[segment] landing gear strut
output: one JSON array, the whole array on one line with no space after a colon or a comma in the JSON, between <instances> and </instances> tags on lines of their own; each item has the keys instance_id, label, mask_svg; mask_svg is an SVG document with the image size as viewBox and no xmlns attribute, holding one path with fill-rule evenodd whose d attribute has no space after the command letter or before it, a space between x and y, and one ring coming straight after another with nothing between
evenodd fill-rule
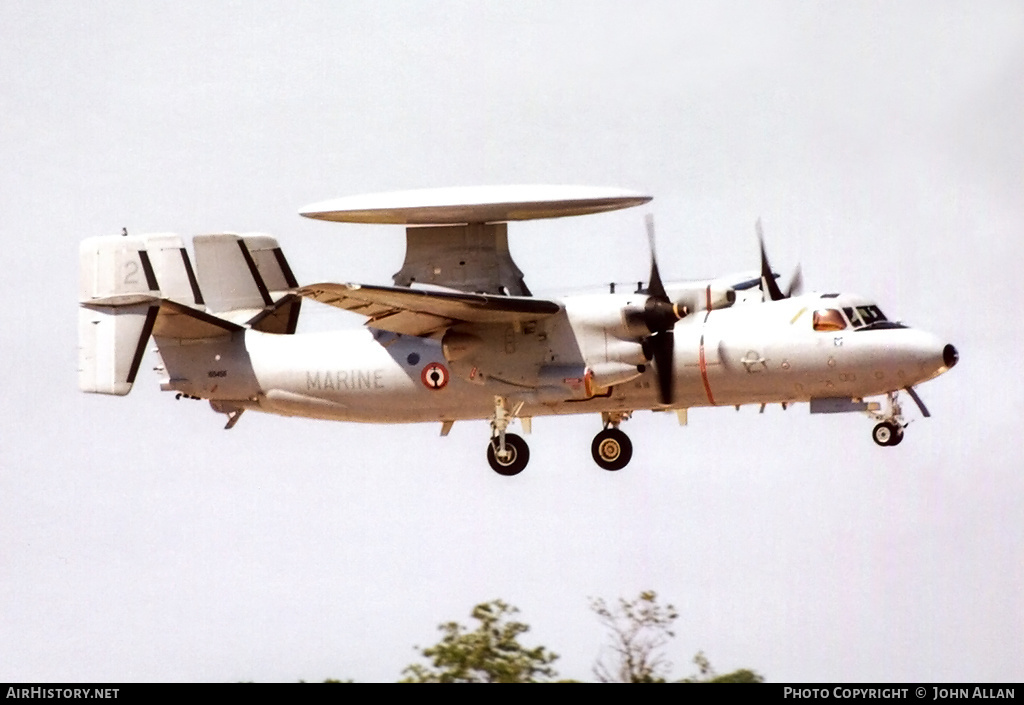
<instances>
[{"instance_id":1,"label":"landing gear strut","mask_svg":"<svg viewBox=\"0 0 1024 705\"><path fill-rule=\"evenodd\" d=\"M872 435L874 442L880 446L895 446L902 442L906 425L903 419L901 406L898 400L898 391L888 393L889 409L885 415L872 414L882 421L873 428Z\"/></svg>"},{"instance_id":2,"label":"landing gear strut","mask_svg":"<svg viewBox=\"0 0 1024 705\"><path fill-rule=\"evenodd\" d=\"M508 425L521 409L523 404L519 404L510 413L506 397L495 396L494 401L495 412L491 420L492 437L487 448L487 459L492 469L499 474L505 476L519 475L529 462L529 449L527 443L520 436L506 432Z\"/></svg>"},{"instance_id":3,"label":"landing gear strut","mask_svg":"<svg viewBox=\"0 0 1024 705\"><path fill-rule=\"evenodd\" d=\"M598 466L606 470L615 471L622 469L628 464L632 456L632 444L628 436L618 428L619 424L630 417L631 412L606 412L602 414L605 424L605 429L596 435L592 443L592 455Z\"/></svg>"}]
</instances>

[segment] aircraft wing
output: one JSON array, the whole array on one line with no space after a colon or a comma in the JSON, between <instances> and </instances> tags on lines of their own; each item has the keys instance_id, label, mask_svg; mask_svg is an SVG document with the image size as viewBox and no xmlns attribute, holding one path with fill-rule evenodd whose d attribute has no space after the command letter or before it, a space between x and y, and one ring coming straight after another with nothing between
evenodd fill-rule
<instances>
[{"instance_id":1,"label":"aircraft wing","mask_svg":"<svg viewBox=\"0 0 1024 705\"><path fill-rule=\"evenodd\" d=\"M480 323L511 323L538 319L558 313L562 307L556 302L530 297L519 297L440 291L428 291L403 287L389 287L353 284L321 283L302 287L296 292L301 296L367 316L367 326L396 333L425 337L443 331L459 322Z\"/></svg>"}]
</instances>

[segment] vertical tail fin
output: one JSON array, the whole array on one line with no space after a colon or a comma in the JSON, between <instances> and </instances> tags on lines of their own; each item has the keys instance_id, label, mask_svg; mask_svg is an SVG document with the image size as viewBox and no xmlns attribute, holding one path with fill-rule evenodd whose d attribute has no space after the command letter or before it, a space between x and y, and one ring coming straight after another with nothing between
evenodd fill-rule
<instances>
[{"instance_id":1,"label":"vertical tail fin","mask_svg":"<svg viewBox=\"0 0 1024 705\"><path fill-rule=\"evenodd\" d=\"M113 237L91 237L80 244L80 292L79 331L79 386L83 391L124 396L131 390L159 309L160 290L143 238Z\"/></svg>"},{"instance_id":2,"label":"vertical tail fin","mask_svg":"<svg viewBox=\"0 0 1024 705\"><path fill-rule=\"evenodd\" d=\"M284 334L293 334L297 326L302 299L297 295L290 293L298 287L298 283L276 239L268 235L255 233L243 236L243 240L253 259L260 275L263 279L274 304L249 321L252 328L265 332Z\"/></svg>"},{"instance_id":3,"label":"vertical tail fin","mask_svg":"<svg viewBox=\"0 0 1024 705\"><path fill-rule=\"evenodd\" d=\"M145 241L148 255L160 286L162 297L188 306L205 307L205 301L189 256L182 240L178 235L169 234L149 234L142 236Z\"/></svg>"},{"instance_id":4,"label":"vertical tail fin","mask_svg":"<svg viewBox=\"0 0 1024 705\"><path fill-rule=\"evenodd\" d=\"M199 282L211 312L239 324L243 323L263 332L290 334L296 330L301 299L289 292L297 286L297 282L276 240L268 235L258 234L240 235L226 233L221 234L197 236L194 241Z\"/></svg>"}]
</instances>

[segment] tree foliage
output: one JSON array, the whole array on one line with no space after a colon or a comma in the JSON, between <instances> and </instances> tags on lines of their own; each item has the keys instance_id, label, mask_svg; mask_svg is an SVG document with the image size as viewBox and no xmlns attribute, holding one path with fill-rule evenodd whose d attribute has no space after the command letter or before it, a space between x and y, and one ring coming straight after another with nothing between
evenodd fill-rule
<instances>
[{"instance_id":1,"label":"tree foliage","mask_svg":"<svg viewBox=\"0 0 1024 705\"><path fill-rule=\"evenodd\" d=\"M527 625L514 619L517 609L499 599L474 606L471 615L476 624L472 629L454 621L438 625L443 635L438 644L418 650L427 662L413 664L404 669L402 682L543 682L557 678L552 664L559 657L542 646L528 648L519 643L519 637L530 629ZM593 674L602 682L652 683L669 681L672 665L664 653L674 635L674 625L679 615L673 605L659 603L655 591L643 591L633 600L620 599L611 605L601 598L591 599L591 608L608 631L609 639L593 667ZM674 682L693 683L761 683L764 678L754 671L745 668L723 674L716 673L704 653L700 652L693 658L699 673Z\"/></svg>"},{"instance_id":2,"label":"tree foliage","mask_svg":"<svg viewBox=\"0 0 1024 705\"><path fill-rule=\"evenodd\" d=\"M601 622L609 631L610 642L603 650L593 668L594 674L601 682L644 683L667 682L672 665L662 651L674 636L673 626L679 615L672 604L661 606L654 591L644 591L634 600L619 599L616 605L610 606L602 599L591 599L591 607ZM699 669L699 674L677 681L687 683L763 683L763 677L747 668L724 674L717 674L702 651L692 659Z\"/></svg>"},{"instance_id":3,"label":"tree foliage","mask_svg":"<svg viewBox=\"0 0 1024 705\"><path fill-rule=\"evenodd\" d=\"M703 652L699 652L692 661L699 667L699 674L684 679L679 682L688 683L761 683L765 680L761 675L749 669L741 669L725 674L717 674Z\"/></svg>"},{"instance_id":4,"label":"tree foliage","mask_svg":"<svg viewBox=\"0 0 1024 705\"><path fill-rule=\"evenodd\" d=\"M471 614L478 625L472 630L456 622L449 622L438 626L443 635L441 642L420 651L429 664L412 664L404 670L402 682L417 683L436 682L540 682L556 677L551 664L559 657L542 646L527 649L518 640L519 636L529 630L528 625L512 619L518 610L499 599L475 606Z\"/></svg>"},{"instance_id":5,"label":"tree foliage","mask_svg":"<svg viewBox=\"0 0 1024 705\"><path fill-rule=\"evenodd\" d=\"M658 603L655 591L644 591L634 600L619 599L615 606L610 606L601 598L591 599L591 607L600 621L609 630L610 642L599 657L593 668L594 675L602 682L641 683L664 682L672 665L665 657L662 650L674 635L672 627L679 614L671 604L663 606Z\"/></svg>"}]
</instances>

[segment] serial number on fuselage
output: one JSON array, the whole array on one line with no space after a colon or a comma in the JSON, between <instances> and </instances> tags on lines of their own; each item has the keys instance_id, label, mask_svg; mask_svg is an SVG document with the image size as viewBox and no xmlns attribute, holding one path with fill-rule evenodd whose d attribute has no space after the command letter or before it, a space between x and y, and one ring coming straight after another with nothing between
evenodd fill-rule
<instances>
[{"instance_id":1,"label":"serial number on fuselage","mask_svg":"<svg viewBox=\"0 0 1024 705\"><path fill-rule=\"evenodd\" d=\"M339 390L384 389L383 379L384 369L374 370L328 370L306 371L307 390Z\"/></svg>"}]
</instances>

